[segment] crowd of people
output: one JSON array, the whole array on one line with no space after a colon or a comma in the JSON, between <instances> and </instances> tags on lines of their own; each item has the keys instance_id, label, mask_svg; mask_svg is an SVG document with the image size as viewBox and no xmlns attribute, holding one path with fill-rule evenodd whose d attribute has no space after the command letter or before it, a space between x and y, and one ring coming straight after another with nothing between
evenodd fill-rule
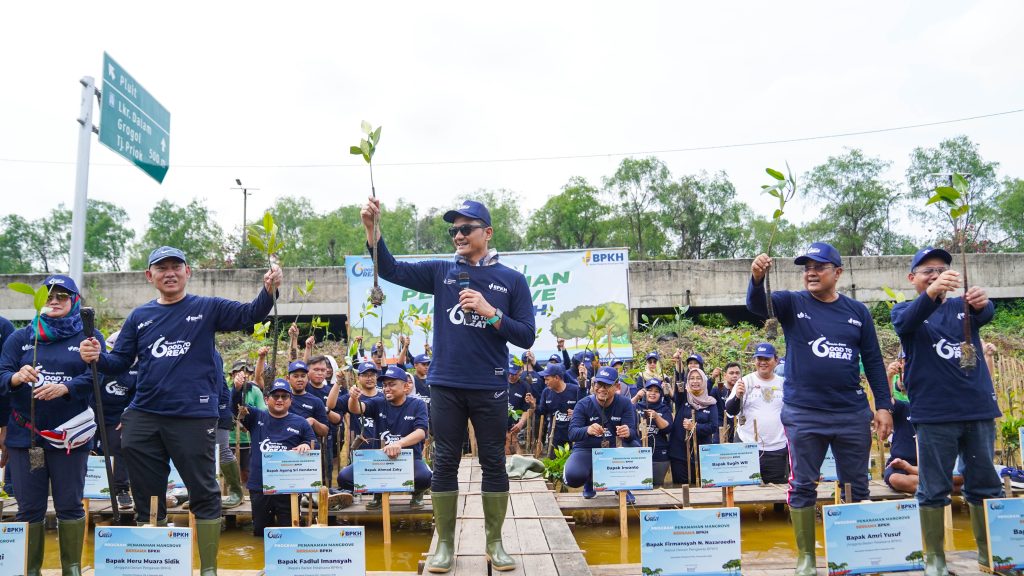
<instances>
[{"instance_id":1,"label":"crowd of people","mask_svg":"<svg viewBox=\"0 0 1024 576\"><path fill-rule=\"evenodd\" d=\"M29 574L38 574L43 552L43 521L50 496L57 515L63 574L79 574L84 520L82 497L87 456L91 449L95 403L92 364L102 376L100 421L106 428L106 453L114 458L115 501L141 524L150 519L150 497L158 496L157 523L167 523L165 493L172 460L187 487L204 576L215 575L222 509L241 505L247 487L256 537L267 527L291 525L289 497L263 493L261 457L272 450L320 451L331 504L342 507L352 504L353 472L341 450L380 450L391 458L408 448L414 455L414 491L408 506L417 510L430 489L439 542L426 568L443 573L452 566L458 463L466 449L471 421L481 467L487 557L499 571L515 568L500 542L509 489L504 456L519 453L548 458L561 446L570 446L563 482L594 498L590 451L601 447L650 446L655 487L699 482L698 446L726 442L756 443L762 482L789 485L788 498L798 551L797 575L815 574L814 509L822 462L831 448L841 484L851 484L854 501L869 499L867 470L873 434L892 441L883 479L894 489L917 495L926 547L926 574L945 575L942 510L954 489L961 490L969 504L981 563L988 562L980 502L1001 495L1001 483L993 468L994 419L1000 416L986 362L968 371L960 367L961 344L955 354L936 353L936 341L961 343L964 313L971 315L974 350L986 350L976 331L992 317L992 305L983 289L971 285L962 299L948 294L962 287L945 250L925 248L912 258L907 279L920 295L891 311L903 351L886 368L868 308L836 291L843 260L831 245L816 242L794 261L802 272L805 290L767 292L762 285L774 262L764 254L753 260L746 306L754 313L779 321L787 340L784 364L772 342L759 342L742 361L708 368L700 352L677 350L669 357L652 350L639 362L581 351L572 356L560 338L557 353L540 363L530 350L534 339L533 310L521 274L499 264L486 207L470 200L444 216L457 250L454 262L399 263L388 253L376 223L380 205L372 198L362 212L369 247L384 279L435 295L437 308L451 311L452 322L438 323L433 344L415 356L404 337L398 354L388 359L382 341L340 363L332 356L316 355L312 336L299 351L297 326L290 329L291 360L282 378L269 369L266 348L259 350L255 367L243 358L226 370L213 340L216 332L247 329L267 316L283 277L276 264L267 271L251 303L186 294L191 271L186 255L172 246L154 249L145 274L159 297L131 312L115 336L83 333L81 292L69 276L47 277L48 309L20 331L0 318L0 402L6 489L18 499L18 520L29 523ZM227 492L223 497L214 472L216 445ZM484 294L473 288L483 282L509 287ZM508 354L508 342L527 350L517 357ZM474 285L460 275L473 268ZM952 473L957 457L969 464ZM381 507L379 494L366 507ZM429 443L432 467L423 459Z\"/></svg>"}]
</instances>

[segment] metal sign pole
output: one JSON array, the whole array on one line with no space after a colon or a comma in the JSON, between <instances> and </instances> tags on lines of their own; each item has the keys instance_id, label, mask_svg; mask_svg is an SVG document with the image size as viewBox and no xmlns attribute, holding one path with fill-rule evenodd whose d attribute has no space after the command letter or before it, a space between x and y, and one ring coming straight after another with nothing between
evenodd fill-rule
<instances>
[{"instance_id":1,"label":"metal sign pole","mask_svg":"<svg viewBox=\"0 0 1024 576\"><path fill-rule=\"evenodd\" d=\"M85 76L79 81L82 85L81 112L78 121L80 125L79 133L74 204L72 215L72 223L70 253L70 275L78 286L82 288L88 186L91 134L99 131L93 124L93 98L99 95L93 76Z\"/></svg>"}]
</instances>

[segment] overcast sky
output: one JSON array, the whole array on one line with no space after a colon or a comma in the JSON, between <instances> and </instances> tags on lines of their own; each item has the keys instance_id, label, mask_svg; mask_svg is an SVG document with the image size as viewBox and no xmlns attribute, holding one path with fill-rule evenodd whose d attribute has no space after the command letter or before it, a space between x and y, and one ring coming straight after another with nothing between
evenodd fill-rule
<instances>
[{"instance_id":1,"label":"overcast sky","mask_svg":"<svg viewBox=\"0 0 1024 576\"><path fill-rule=\"evenodd\" d=\"M385 203L403 197L422 207L447 205L480 188L506 188L521 195L526 210L536 209L576 174L598 183L628 154L807 137L950 120L1023 108L1024 3L1012 1L830 2L359 2L220 2L135 2L19 2L6 7L0 43L8 83L0 95L3 122L0 143L0 211L38 219L58 203L73 204L81 76L101 77L105 50L171 112L170 170L162 186L93 139L89 196L123 205L140 235L152 206L164 197L180 204L204 198L227 232L241 224L241 199L233 180L261 189L249 199L250 219L283 195L307 196L326 211L364 199L369 189L366 165L348 152L363 119L383 127L375 172L378 193ZM980 145L984 158L1001 162L1000 175L1024 177L1024 112L992 118L878 134L760 146L656 153L676 175L725 169L744 201L758 202L765 167L789 164L799 174L851 146L892 161L891 178L901 183L911 149L964 133ZM789 211L796 221L814 215L813 204Z\"/></svg>"}]
</instances>

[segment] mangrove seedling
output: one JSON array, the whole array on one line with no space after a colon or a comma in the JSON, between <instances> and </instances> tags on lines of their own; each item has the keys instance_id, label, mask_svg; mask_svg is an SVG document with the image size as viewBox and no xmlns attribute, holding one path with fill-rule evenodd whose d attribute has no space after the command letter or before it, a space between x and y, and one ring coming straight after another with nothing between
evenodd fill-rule
<instances>
[{"instance_id":1,"label":"mangrove seedling","mask_svg":"<svg viewBox=\"0 0 1024 576\"><path fill-rule=\"evenodd\" d=\"M315 286L315 281L311 279L307 278L304 285L296 288L296 289L300 296L304 298L311 294ZM300 302L300 307L293 323L297 324L304 304L304 302Z\"/></svg>"},{"instance_id":2,"label":"mangrove seedling","mask_svg":"<svg viewBox=\"0 0 1024 576\"><path fill-rule=\"evenodd\" d=\"M284 246L283 242L278 239L278 227L275 223L272 214L266 211L261 224L250 225L247 229L247 236L249 241L262 255L266 256L268 268L272 267L276 255ZM273 295L273 337L271 366L275 377L277 373L276 369L279 328L277 301L277 291Z\"/></svg>"},{"instance_id":3,"label":"mangrove seedling","mask_svg":"<svg viewBox=\"0 0 1024 576\"><path fill-rule=\"evenodd\" d=\"M359 146L350 146L350 154L361 156L369 167L372 197L376 198L372 167L372 160L379 142L381 127L374 129L370 123L364 120L361 124L361 129L364 135L360 140ZM384 300L384 294L379 285L378 272L378 259L377 250L373 249L373 287L370 294L370 300L374 307L380 307ZM376 239L380 229L379 214L374 219L373 239Z\"/></svg>"},{"instance_id":4,"label":"mangrove seedling","mask_svg":"<svg viewBox=\"0 0 1024 576\"><path fill-rule=\"evenodd\" d=\"M967 196L969 185L965 176L955 173L950 176L949 186L939 186L935 188L935 194L927 201L926 206L942 202L948 208L948 212L953 228L953 239L954 247L959 247L960 256L963 269L963 286L965 294L969 287L967 269L966 244L966 217L970 211L970 207L967 201ZM963 340L960 344L960 367L967 372L977 367L977 351L972 341L971 334L971 316L968 302L964 297L963 304Z\"/></svg>"},{"instance_id":5,"label":"mangrove seedling","mask_svg":"<svg viewBox=\"0 0 1024 576\"><path fill-rule=\"evenodd\" d=\"M762 192L775 197L778 201L778 208L773 212L771 233L764 253L771 257L773 242L787 203L793 199L797 190L797 186L787 161L786 165L787 175L771 168L766 168L766 173L776 179L772 185L762 185ZM768 315L768 319L765 324L765 333L768 340L773 341L777 338L779 324L775 314L771 296L770 271L766 273L764 282Z\"/></svg>"},{"instance_id":6,"label":"mangrove seedling","mask_svg":"<svg viewBox=\"0 0 1024 576\"><path fill-rule=\"evenodd\" d=\"M43 329L41 316L49 312L49 308L45 307L49 296L49 286L43 285L34 289L28 284L17 282L8 284L8 288L13 291L32 296L35 315L31 323L33 334L33 350L32 367L37 368L37 356L39 333ZM45 455L42 447L36 445L36 434L32 433L30 439L29 457L31 470L37 470L45 466ZM36 432L35 409L36 399L33 390L34 386L29 384L30 405L29 424L32 432Z\"/></svg>"}]
</instances>

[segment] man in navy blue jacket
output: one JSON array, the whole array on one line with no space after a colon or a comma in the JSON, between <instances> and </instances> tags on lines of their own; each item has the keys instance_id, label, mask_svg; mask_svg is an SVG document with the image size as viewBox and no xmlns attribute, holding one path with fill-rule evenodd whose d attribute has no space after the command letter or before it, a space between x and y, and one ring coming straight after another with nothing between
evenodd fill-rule
<instances>
[{"instance_id":1,"label":"man in navy blue jacket","mask_svg":"<svg viewBox=\"0 0 1024 576\"><path fill-rule=\"evenodd\" d=\"M380 278L434 296L436 316L433 347L434 353L428 376L431 388L430 410L435 444L432 500L439 544L427 564L429 572L449 572L454 560L454 531L458 492L457 473L468 419L472 421L477 440L482 474L481 490L485 520L485 554L497 570L514 570L515 562L502 548L501 533L508 502L508 483L504 453L507 412L507 342L528 350L535 341L535 311L524 275L498 262L498 252L488 247L493 234L490 213L484 205L471 199L444 214L455 249L455 259L400 263L389 253L375 223L380 215L379 200L371 197L361 212L369 250L376 253Z\"/></svg>"},{"instance_id":2,"label":"man in navy blue jacket","mask_svg":"<svg viewBox=\"0 0 1024 576\"><path fill-rule=\"evenodd\" d=\"M988 545L984 519L983 500L1002 497L1002 487L993 465L995 433L994 419L1001 416L989 371L983 357L979 329L993 318L994 308L984 289L976 286L966 287L964 297L949 297L948 293L961 287L961 275L949 267L953 257L945 250L928 247L917 252L912 260L908 279L919 294L915 300L897 304L890 314L906 355L904 374L912 419L918 438L918 487L916 492L926 547L926 574L943 575L947 573L943 546L944 532L944 507L949 504L952 481L950 474L958 455L964 463L962 492L969 505L979 564L988 567ZM970 314L971 326L970 340L977 356L975 368L967 370L960 367L964 329L965 310Z\"/></svg>"},{"instance_id":3,"label":"man in navy blue jacket","mask_svg":"<svg viewBox=\"0 0 1024 576\"><path fill-rule=\"evenodd\" d=\"M891 397L872 317L864 304L838 293L836 286L843 271L841 258L837 250L827 243L815 242L793 262L803 269L804 291L772 291L772 304L787 343L785 376L786 392L781 416L789 446L792 469L789 486L789 502L798 551L796 576L815 576L815 520L816 488L825 454L830 445L836 458L839 482L852 484L853 501L867 500L869 496L867 472L871 442L871 424L882 439L892 430ZM755 314L767 318L767 300L763 282L773 260L762 253L753 260L746 307ZM873 414L860 383L860 360L864 367L878 409Z\"/></svg>"},{"instance_id":4,"label":"man in navy blue jacket","mask_svg":"<svg viewBox=\"0 0 1024 576\"><path fill-rule=\"evenodd\" d=\"M148 521L150 496L159 496L158 522L166 523L165 493L171 460L180 472L190 496L190 508L196 519L196 529L202 576L215 576L222 510L219 485L215 475L215 431L218 419L218 399L225 379L216 359L215 332L248 329L267 316L273 305L273 298L282 278L280 268L275 264L263 275L261 288L254 300L246 304L215 297L189 295L185 291L192 272L183 251L165 246L156 249L149 256L146 278L159 291L159 297L133 310L126 319L114 348L110 353L101 353L100 343L91 337L80 344L80 355L85 362L96 361L100 371L107 375L116 375L128 370L138 357L138 376L135 396L123 414L122 448L135 501L137 523Z\"/></svg>"}]
</instances>

